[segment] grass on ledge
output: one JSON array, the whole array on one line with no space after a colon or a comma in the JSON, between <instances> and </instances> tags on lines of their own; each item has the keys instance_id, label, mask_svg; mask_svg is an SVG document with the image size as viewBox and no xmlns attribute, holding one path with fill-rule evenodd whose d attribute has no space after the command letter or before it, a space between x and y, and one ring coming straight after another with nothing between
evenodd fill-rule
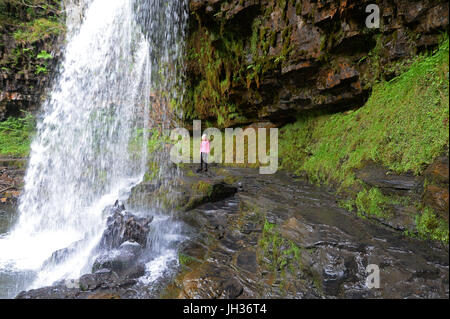
<instances>
[{"instance_id":1,"label":"grass on ledge","mask_svg":"<svg viewBox=\"0 0 450 319\"><path fill-rule=\"evenodd\" d=\"M449 42L448 37L432 55L418 57L406 72L390 81L379 83L373 88L372 95L364 106L357 110L334 114L311 113L298 119L295 123L282 127L280 134L280 158L282 167L300 174L305 172L312 183L333 186L348 199L339 202L341 207L354 211L361 217L390 218L389 206L399 200L391 196L385 196L377 188L369 188L355 176L355 171L371 160L399 174L409 172L420 175L435 158L443 154L448 154L449 144ZM417 237L424 239L437 240L448 244L448 223L427 208L421 208L421 212L415 219Z\"/></svg>"},{"instance_id":2,"label":"grass on ledge","mask_svg":"<svg viewBox=\"0 0 450 319\"><path fill-rule=\"evenodd\" d=\"M429 239L449 244L449 228L448 224L443 219L438 217L430 208L426 207L421 214L416 216L415 222L417 227L418 236L423 239Z\"/></svg>"},{"instance_id":3,"label":"grass on ledge","mask_svg":"<svg viewBox=\"0 0 450 319\"><path fill-rule=\"evenodd\" d=\"M28 113L25 117L19 118L13 117L9 117L6 121L0 122L0 156L23 157L28 156L30 149L31 142L35 127L35 121L33 116Z\"/></svg>"},{"instance_id":4,"label":"grass on ledge","mask_svg":"<svg viewBox=\"0 0 450 319\"><path fill-rule=\"evenodd\" d=\"M449 43L448 38L433 55L418 57L408 71L389 82L380 83L376 85L366 105L358 110L335 114L312 114L299 118L295 123L283 127L280 133L280 157L282 161L282 167L299 172L305 171L312 182L337 186L341 191L351 187L358 183L353 170L362 166L365 161L374 161L398 173L412 172L419 175L435 158L444 152L448 153L449 139Z\"/></svg>"}]
</instances>

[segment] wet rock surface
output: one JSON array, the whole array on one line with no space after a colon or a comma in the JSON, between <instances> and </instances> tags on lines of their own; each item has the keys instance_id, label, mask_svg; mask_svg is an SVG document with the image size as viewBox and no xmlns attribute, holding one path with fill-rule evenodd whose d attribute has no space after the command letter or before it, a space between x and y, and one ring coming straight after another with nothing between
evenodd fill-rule
<instances>
[{"instance_id":1,"label":"wet rock surface","mask_svg":"<svg viewBox=\"0 0 450 319\"><path fill-rule=\"evenodd\" d=\"M417 176L412 173L408 173L400 175L380 165L373 163L366 163L362 168L355 172L356 177L369 186L377 188L386 195L393 195L408 198L412 201L431 209L448 222L449 206L449 156L440 156L433 161L426 169L422 175ZM378 221L398 230L408 230L413 231L414 220L413 216L421 212L414 206L404 207L400 205L392 205L389 218L377 218Z\"/></svg>"},{"instance_id":2,"label":"wet rock surface","mask_svg":"<svg viewBox=\"0 0 450 319\"><path fill-rule=\"evenodd\" d=\"M165 296L185 298L449 298L449 264L448 249L437 244L408 238L401 233L373 222L361 219L338 207L333 195L302 180L295 179L283 173L272 176L263 176L250 169L225 169L229 174L242 183L243 191L228 199L214 203L209 203L178 215L190 226L191 240L185 242L180 252L184 257L182 270L172 284L167 287ZM371 264L378 265L380 272L380 289L370 289L366 285L366 267Z\"/></svg>"},{"instance_id":3,"label":"wet rock surface","mask_svg":"<svg viewBox=\"0 0 450 319\"><path fill-rule=\"evenodd\" d=\"M24 183L25 168L27 164L27 160L22 158L0 157L0 206L6 204L16 204L19 197Z\"/></svg>"},{"instance_id":4,"label":"wet rock surface","mask_svg":"<svg viewBox=\"0 0 450 319\"><path fill-rule=\"evenodd\" d=\"M181 188L185 190L189 187L196 189L199 181L210 181L212 185L219 181L239 191L224 199L205 203L188 210L180 208L174 217L185 224L183 233L188 238L179 247L179 271L174 278L167 278L158 284L164 289L157 297L168 298L449 298L449 261L448 248L436 243L405 237L403 233L369 220L362 219L338 206L334 195L303 180L281 172L268 176L260 175L257 170L238 168L216 168L207 174L185 174ZM138 242L125 241L97 260L93 273L82 276L78 281L56 283L52 286L20 293L16 298L149 298L147 291L153 288L139 282L140 270L139 255L142 248ZM366 285L368 265L376 265L380 272L380 288L369 289ZM115 214L124 212L117 205Z\"/></svg>"},{"instance_id":5,"label":"wet rock surface","mask_svg":"<svg viewBox=\"0 0 450 319\"><path fill-rule=\"evenodd\" d=\"M92 268L92 273L102 269L106 269L116 272L120 277L129 278L139 278L145 274L145 263L138 261L143 251L143 247L138 243L134 242L125 242L117 249L105 252L96 258Z\"/></svg>"},{"instance_id":6,"label":"wet rock surface","mask_svg":"<svg viewBox=\"0 0 450 319\"><path fill-rule=\"evenodd\" d=\"M399 175L379 165L372 163L366 165L356 173L356 177L371 186L381 189L384 193L402 195L414 194L419 194L423 185L423 178L409 174Z\"/></svg>"},{"instance_id":7,"label":"wet rock surface","mask_svg":"<svg viewBox=\"0 0 450 319\"><path fill-rule=\"evenodd\" d=\"M134 288L140 283L137 279L145 274L145 264L140 258L146 245L150 229L149 225L154 218L140 218L127 211L122 202L117 201L114 205L106 209L106 213L110 215L107 221L107 227L103 234L97 249L98 254L95 258L92 268L92 273L84 275L78 279L56 282L51 286L19 293L16 299L88 299L92 298L97 299L142 298L149 296L139 292ZM55 252L43 265L61 262L70 256L80 246L84 244L82 240Z\"/></svg>"},{"instance_id":8,"label":"wet rock surface","mask_svg":"<svg viewBox=\"0 0 450 319\"><path fill-rule=\"evenodd\" d=\"M122 202L118 201L112 207L108 208L110 216L107 221L107 227L102 236L98 249L100 253L95 260L91 271L94 273L103 269L107 269L126 279L141 277L145 272L145 264L139 260L147 243L147 239L150 229L149 225L152 221L154 217L144 218L140 218L125 210L125 206Z\"/></svg>"},{"instance_id":9,"label":"wet rock surface","mask_svg":"<svg viewBox=\"0 0 450 319\"><path fill-rule=\"evenodd\" d=\"M136 284L136 280L121 280L115 272L107 269L101 269L92 274L87 274L76 280L62 281L54 284L53 286L36 289L25 292L21 292L15 299L116 299L136 297L137 293L129 288Z\"/></svg>"},{"instance_id":10,"label":"wet rock surface","mask_svg":"<svg viewBox=\"0 0 450 319\"><path fill-rule=\"evenodd\" d=\"M107 228L104 232L100 241L100 249L112 249L117 248L127 241L135 242L144 247L146 246L147 236L150 230L148 226L151 222L153 218L139 218L125 210L125 206L120 202L116 202L114 206L109 209L109 216L107 220Z\"/></svg>"},{"instance_id":11,"label":"wet rock surface","mask_svg":"<svg viewBox=\"0 0 450 319\"><path fill-rule=\"evenodd\" d=\"M184 210L184 211L193 209L205 203L210 203L219 201L232 196L238 191L238 185L233 185L230 181L226 182L223 176L217 175L211 171L198 174L194 173L195 169L188 170L189 173L179 180L175 190L177 193L176 198L178 209Z\"/></svg>"}]
</instances>

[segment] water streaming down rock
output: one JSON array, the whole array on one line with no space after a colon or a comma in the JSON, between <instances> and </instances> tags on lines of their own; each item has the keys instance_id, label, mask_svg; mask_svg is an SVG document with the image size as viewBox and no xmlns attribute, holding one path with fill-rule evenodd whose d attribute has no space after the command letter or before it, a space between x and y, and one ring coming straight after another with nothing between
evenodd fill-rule
<instances>
[{"instance_id":1,"label":"water streaming down rock","mask_svg":"<svg viewBox=\"0 0 450 319\"><path fill-rule=\"evenodd\" d=\"M97 245L106 223L104 208L118 199L127 199L131 188L143 179L148 159L146 143L150 128L167 129L171 123L171 116L167 109L168 101L178 98L177 91L181 88L179 73L183 71L180 59L183 48L182 42L187 7L184 1L134 0L87 0L83 1L67 1L68 23L67 44L61 70L49 97L42 107L42 115L38 122L37 134L32 144L31 155L19 208L20 218L11 232L0 240L0 270L5 271L31 271L36 274L32 284L28 275L15 289L44 286L64 278L75 278L91 270L93 259L92 252ZM71 256L63 261L43 264L55 251L69 246L78 242ZM160 152L151 159L161 162L160 170L167 168L165 152ZM141 206L138 214L143 215L156 212ZM158 175L168 177L163 171ZM10 291L10 297L18 291Z\"/></svg>"}]
</instances>

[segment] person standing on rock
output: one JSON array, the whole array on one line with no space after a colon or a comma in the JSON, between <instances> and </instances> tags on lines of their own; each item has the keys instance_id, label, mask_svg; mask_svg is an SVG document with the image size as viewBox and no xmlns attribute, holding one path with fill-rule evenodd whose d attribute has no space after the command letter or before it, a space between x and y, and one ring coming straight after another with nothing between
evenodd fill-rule
<instances>
[{"instance_id":1,"label":"person standing on rock","mask_svg":"<svg viewBox=\"0 0 450 319\"><path fill-rule=\"evenodd\" d=\"M206 134L203 134L201 143L200 148L200 152L201 158L200 167L197 171L197 172L201 172L203 169L203 162L205 165L205 172L209 171L208 170L207 164L208 156L210 152L210 142L207 137Z\"/></svg>"}]
</instances>

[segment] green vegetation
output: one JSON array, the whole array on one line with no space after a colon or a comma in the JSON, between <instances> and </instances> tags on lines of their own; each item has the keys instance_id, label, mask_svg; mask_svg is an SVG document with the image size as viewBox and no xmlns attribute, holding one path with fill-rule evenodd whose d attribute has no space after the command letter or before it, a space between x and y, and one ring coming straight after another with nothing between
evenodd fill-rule
<instances>
[{"instance_id":1,"label":"green vegetation","mask_svg":"<svg viewBox=\"0 0 450 319\"><path fill-rule=\"evenodd\" d=\"M187 88L184 105L180 106L184 111L186 121L199 118L213 122L220 127L227 127L233 124L245 123L249 120L239 110L233 97L233 89L239 87L247 88L248 100L261 100L261 95L257 90L260 86L263 76L269 71L280 67L287 58L292 50L290 40L292 28L286 27L281 33L281 44L277 42L277 32L264 25L263 21L274 11L276 5L283 11L283 17L286 21L287 1L280 2L268 3L264 17L253 19L250 33L224 25L228 22L224 19L214 26L203 27L201 19L197 17L198 28L190 36L188 40L188 53L187 57L188 69L191 74L188 79ZM281 47L281 52L276 55L270 54L270 47Z\"/></svg>"},{"instance_id":2,"label":"green vegetation","mask_svg":"<svg viewBox=\"0 0 450 319\"><path fill-rule=\"evenodd\" d=\"M260 262L262 262L264 257L270 261L266 265L271 271L275 272L280 271L282 275L285 275L287 271L294 275L301 266L301 255L300 248L293 242L282 237L277 229L275 224L272 224L265 220L262 235L258 243L261 250L259 257Z\"/></svg>"},{"instance_id":3,"label":"green vegetation","mask_svg":"<svg viewBox=\"0 0 450 319\"><path fill-rule=\"evenodd\" d=\"M166 135L157 128L147 130L146 140L147 138L147 152L148 156L147 167L147 171L144 177L144 181L148 182L155 179L158 175L160 171L159 161L158 161L157 157L159 153L170 141L169 136ZM128 147L128 151L134 156L138 158L142 156L143 147L144 145L143 141L145 133L143 129L138 129L131 140Z\"/></svg>"},{"instance_id":4,"label":"green vegetation","mask_svg":"<svg viewBox=\"0 0 450 319\"><path fill-rule=\"evenodd\" d=\"M371 96L365 106L357 110L334 114L311 113L299 118L295 123L282 127L280 137L280 156L282 168L294 170L298 174L305 172L310 180L315 183L334 186L340 194L346 195L347 199L340 202L340 206L350 210L357 210L359 216L390 218L389 205L396 204L397 199L390 196L383 195L379 189L365 187L363 182L357 179L355 171L371 161L380 164L397 173L411 172L418 175L437 157L444 153L448 154L449 140L449 36L433 54L417 57L406 72L388 82L382 82L375 85ZM416 220L417 228L421 238L448 241L448 224L426 209Z\"/></svg>"},{"instance_id":5,"label":"green vegetation","mask_svg":"<svg viewBox=\"0 0 450 319\"><path fill-rule=\"evenodd\" d=\"M29 22L33 22L41 18L45 18L51 21L55 21L61 13L60 0L0 0L0 27L10 27L25 26ZM41 23L37 22L36 30L48 24L47 21L41 21Z\"/></svg>"},{"instance_id":6,"label":"green vegetation","mask_svg":"<svg viewBox=\"0 0 450 319\"><path fill-rule=\"evenodd\" d=\"M197 183L193 185L193 190L195 190L197 192L210 196L212 192L212 184L204 181L198 181Z\"/></svg>"},{"instance_id":7,"label":"green vegetation","mask_svg":"<svg viewBox=\"0 0 450 319\"><path fill-rule=\"evenodd\" d=\"M411 171L419 175L433 159L444 152L448 152L449 140L449 83L448 79L449 43L448 38L433 55L419 57L406 73L388 82L384 82L375 86L371 96L365 106L355 111L333 114L310 114L298 119L296 123L283 127L281 131L280 146L280 156L283 168L294 168L296 172L306 171L312 182L338 186L339 190L345 190L359 183L355 177L354 170L359 168L367 161L373 161L381 164L398 173Z\"/></svg>"},{"instance_id":8,"label":"green vegetation","mask_svg":"<svg viewBox=\"0 0 450 319\"><path fill-rule=\"evenodd\" d=\"M154 155L160 151L162 151L165 146L171 143L169 136L157 128L153 128L148 131L147 147L147 152L150 156Z\"/></svg>"},{"instance_id":9,"label":"green vegetation","mask_svg":"<svg viewBox=\"0 0 450 319\"><path fill-rule=\"evenodd\" d=\"M232 184L236 183L239 179L237 176L227 175L226 177L225 175L224 182L228 184Z\"/></svg>"},{"instance_id":10,"label":"green vegetation","mask_svg":"<svg viewBox=\"0 0 450 319\"><path fill-rule=\"evenodd\" d=\"M364 88L369 88L376 82L389 80L404 73L409 69L411 65L416 59L413 57L417 55L417 49L414 40L416 40L422 35L419 33L408 32L408 30L396 30L391 34L377 34L373 36L376 41L376 45L368 54L360 59L359 63L364 61L368 62L368 68L361 74L362 82L366 83ZM389 43L397 42L400 34L404 32L406 31L406 45L411 56L406 58L390 60L386 58L389 54Z\"/></svg>"},{"instance_id":11,"label":"green vegetation","mask_svg":"<svg viewBox=\"0 0 450 319\"><path fill-rule=\"evenodd\" d=\"M30 150L31 138L34 131L35 124L34 118L31 114L27 114L24 118L20 118L10 117L6 121L0 122L0 155L9 156L15 156L20 157L27 156Z\"/></svg>"},{"instance_id":12,"label":"green vegetation","mask_svg":"<svg viewBox=\"0 0 450 319\"><path fill-rule=\"evenodd\" d=\"M48 72L47 64L46 60L49 60L53 58L53 56L46 51L44 50L42 50L37 56L36 58L41 61L42 61L40 64L36 65L36 69L35 74L46 73Z\"/></svg>"},{"instance_id":13,"label":"green vegetation","mask_svg":"<svg viewBox=\"0 0 450 319\"><path fill-rule=\"evenodd\" d=\"M61 33L64 29L63 25L57 21L51 20L44 18L39 18L27 23L22 23L17 31L13 35L15 40L22 43L33 43L46 38L52 35L57 35Z\"/></svg>"},{"instance_id":14,"label":"green vegetation","mask_svg":"<svg viewBox=\"0 0 450 319\"><path fill-rule=\"evenodd\" d=\"M21 74L26 72L30 73L39 74L48 72L48 66L46 61L53 58L47 51L51 51L53 39L65 30L65 26L60 20L61 13L60 0L0 0L0 30L6 34L10 34L14 41L13 46L6 49L0 62L0 67L2 71L11 72Z\"/></svg>"},{"instance_id":15,"label":"green vegetation","mask_svg":"<svg viewBox=\"0 0 450 319\"><path fill-rule=\"evenodd\" d=\"M186 266L196 261L196 259L192 257L182 253L179 253L178 256L179 264L183 266Z\"/></svg>"},{"instance_id":16,"label":"green vegetation","mask_svg":"<svg viewBox=\"0 0 450 319\"><path fill-rule=\"evenodd\" d=\"M363 190L358 192L354 198L350 198L339 201L338 203L340 207L350 211L355 211L361 218L372 217L386 219L390 218L392 216L390 207L393 205L400 204L404 201L409 201L404 199L399 198L395 196L387 196L382 193L379 189L374 187L369 189L364 188Z\"/></svg>"},{"instance_id":17,"label":"green vegetation","mask_svg":"<svg viewBox=\"0 0 450 319\"><path fill-rule=\"evenodd\" d=\"M183 206L178 208L188 211L186 210L188 210L192 209L206 202L211 200L211 199L214 195L214 185L208 182L204 181L198 181L198 182L192 185L193 194L190 197L187 203L183 204Z\"/></svg>"},{"instance_id":18,"label":"green vegetation","mask_svg":"<svg viewBox=\"0 0 450 319\"><path fill-rule=\"evenodd\" d=\"M421 215L416 216L415 222L416 224L419 237L423 239L429 239L443 242L448 244L449 240L449 228L448 224L442 219L437 216L431 209L427 207L424 210Z\"/></svg>"},{"instance_id":19,"label":"green vegetation","mask_svg":"<svg viewBox=\"0 0 450 319\"><path fill-rule=\"evenodd\" d=\"M364 213L369 216L384 217L384 218L389 217L388 211L387 204L391 203L391 199L383 194L378 188L373 188L368 191L364 190L358 193L355 202L357 209L359 214Z\"/></svg>"},{"instance_id":20,"label":"green vegetation","mask_svg":"<svg viewBox=\"0 0 450 319\"><path fill-rule=\"evenodd\" d=\"M243 40L233 33L222 34L220 37L216 34L204 29L200 29L192 35L190 41L191 47L188 56L189 63L196 66L196 71L202 75L197 78L192 78L188 84L188 90L186 95L186 103L183 107L187 119L196 118L199 114L204 118L217 118L218 125L228 125L227 119L233 119L239 116L236 112L235 106L230 101L227 97L234 82L239 81L245 77L245 69L242 68L243 62L242 52L244 51L244 44ZM219 41L222 43L214 45L214 41Z\"/></svg>"}]
</instances>

